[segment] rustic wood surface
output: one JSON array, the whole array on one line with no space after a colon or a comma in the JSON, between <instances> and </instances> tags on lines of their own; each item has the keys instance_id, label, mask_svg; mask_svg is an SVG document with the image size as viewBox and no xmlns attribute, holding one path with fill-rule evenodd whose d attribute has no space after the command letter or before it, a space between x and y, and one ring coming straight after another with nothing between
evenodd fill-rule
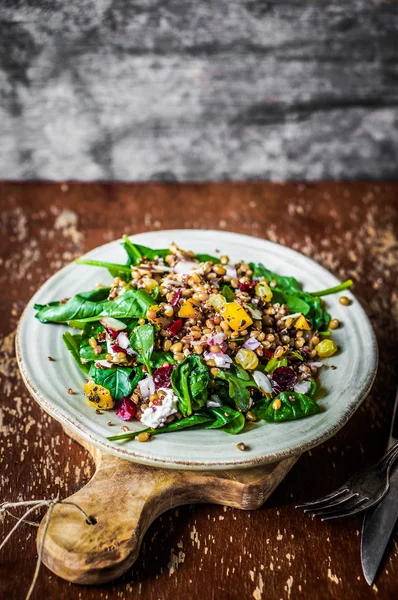
<instances>
[{"instance_id":1,"label":"rustic wood surface","mask_svg":"<svg viewBox=\"0 0 398 600\"><path fill-rule=\"evenodd\" d=\"M38 545L43 544L43 563L57 575L73 583L86 584L108 583L126 572L138 558L142 540L150 525L155 519L167 511L187 504L209 503L247 510L254 510L262 506L299 458L294 456L273 464L242 470L216 472L187 471L157 468L138 464L103 453L71 432L65 432L83 445L93 457L96 469L93 479L76 493L66 499L64 504L59 503L52 509L51 518L47 527L47 513L43 518L38 533ZM76 509L76 505L86 512L89 521Z\"/></svg>"},{"instance_id":2,"label":"rustic wood surface","mask_svg":"<svg viewBox=\"0 0 398 600\"><path fill-rule=\"evenodd\" d=\"M303 455L263 508L251 512L211 505L188 506L170 511L150 525L137 562L120 580L95 588L77 587L62 580L42 568L33 600L45 598L94 600L137 597L152 600L164 600L168 598L286 600L298 598L352 600L396 598L398 587L398 551L396 539L390 546L384 569L371 589L362 578L359 552L360 518L331 523L320 522L294 508L296 502L311 499L340 485L352 472L378 457L384 451L397 381L398 297L396 283L398 276L398 184L211 184L207 185L145 184L42 184L0 183L1 328L0 497L5 500L66 497L80 489L91 477L95 469L89 453L63 433L61 426L44 414L28 394L19 377L12 343L18 318L33 292L57 269L81 253L121 235L153 229L189 227L225 229L260 236L294 247L323 264L340 278L351 277L356 280L355 292L375 325L381 352L380 368L373 391L344 429L327 443ZM24 524L0 556L0 596L11 600L24 598L34 571L36 529ZM0 537L10 530L13 523L9 518L0 525Z\"/></svg>"},{"instance_id":3,"label":"rustic wood surface","mask_svg":"<svg viewBox=\"0 0 398 600\"><path fill-rule=\"evenodd\" d=\"M397 50L398 0L201 0L76 0L49 2L41 0L0 1L0 178L148 181L185 181L261 179L275 180L378 179L396 178L396 158L398 150L398 54Z\"/></svg>"}]
</instances>

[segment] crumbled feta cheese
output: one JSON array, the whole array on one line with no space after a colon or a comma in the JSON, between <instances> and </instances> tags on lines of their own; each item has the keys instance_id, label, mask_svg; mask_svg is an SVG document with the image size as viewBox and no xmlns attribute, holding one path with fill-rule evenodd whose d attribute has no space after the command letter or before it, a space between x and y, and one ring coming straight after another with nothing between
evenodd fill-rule
<instances>
[{"instance_id":1,"label":"crumbled feta cheese","mask_svg":"<svg viewBox=\"0 0 398 600\"><path fill-rule=\"evenodd\" d=\"M148 427L155 429L164 425L167 417L177 412L178 398L174 393L172 389L162 388L157 391L162 391L166 394L163 399L161 405L153 405L151 402L148 407L142 412L141 421L143 423Z\"/></svg>"}]
</instances>

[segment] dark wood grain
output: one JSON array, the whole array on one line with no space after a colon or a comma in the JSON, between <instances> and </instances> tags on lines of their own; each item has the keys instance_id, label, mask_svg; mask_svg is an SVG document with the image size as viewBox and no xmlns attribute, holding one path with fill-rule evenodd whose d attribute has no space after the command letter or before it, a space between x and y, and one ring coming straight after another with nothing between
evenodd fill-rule
<instances>
[{"instance_id":1,"label":"dark wood grain","mask_svg":"<svg viewBox=\"0 0 398 600\"><path fill-rule=\"evenodd\" d=\"M13 350L13 336L19 315L35 290L57 269L81 253L122 234L157 229L189 227L225 229L255 235L294 247L322 263L340 278L351 277L356 280L355 291L376 328L381 354L379 374L369 397L339 435L302 457L264 507L254 513L207 505L184 507L166 514L149 528L138 563L119 581L95 588L75 587L55 577L43 567L33 599L49 598L93 600L135 597L153 600L190 597L234 600L249 598L273 600L303 598L319 600L348 598L355 600L396 598L398 575L397 541L393 541L384 569L373 588L369 588L361 576L359 549L360 519L324 524L294 509L294 503L328 492L358 468L379 456L385 445L398 376L397 371L398 298L396 284L398 273L398 184L217 184L207 185L39 184L1 183L0 255L1 349L0 473L1 499L12 500L71 495L90 478L94 466L87 452L65 435L58 424L42 412L27 393L19 377ZM0 556L0 596L11 600L24 598L32 576L36 557L35 530L25 524ZM12 524L9 519L0 526L1 538Z\"/></svg>"}]
</instances>

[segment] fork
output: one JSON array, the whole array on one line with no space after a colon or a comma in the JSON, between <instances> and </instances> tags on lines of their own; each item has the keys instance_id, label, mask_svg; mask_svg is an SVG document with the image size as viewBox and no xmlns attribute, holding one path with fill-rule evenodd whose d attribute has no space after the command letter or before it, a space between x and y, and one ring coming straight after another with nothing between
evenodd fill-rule
<instances>
[{"instance_id":1,"label":"fork","mask_svg":"<svg viewBox=\"0 0 398 600\"><path fill-rule=\"evenodd\" d=\"M309 512L316 516L322 517L322 521L326 521L344 517L350 517L370 509L382 500L389 490L390 473L398 453L398 441L385 454L377 463L355 474L351 477L339 488L324 497L302 504L296 505L296 508L304 508L304 512Z\"/></svg>"}]
</instances>

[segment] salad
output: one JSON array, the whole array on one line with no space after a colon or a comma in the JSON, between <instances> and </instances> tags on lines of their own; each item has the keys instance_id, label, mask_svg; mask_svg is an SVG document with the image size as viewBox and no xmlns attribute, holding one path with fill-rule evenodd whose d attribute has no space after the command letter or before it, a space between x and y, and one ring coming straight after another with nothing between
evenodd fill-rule
<instances>
[{"instance_id":1,"label":"salad","mask_svg":"<svg viewBox=\"0 0 398 600\"><path fill-rule=\"evenodd\" d=\"M333 288L307 293L295 278L276 274L261 264L241 262L231 264L228 256L215 257L183 250L173 243L166 249L152 249L132 242L124 235L123 246L127 254L126 265L80 258L77 263L107 269L114 279L108 288L100 284L94 290L77 294L71 298L34 306L41 323L65 323L78 332L67 331L63 336L66 346L85 375L84 391L87 401L98 413L113 410L122 421L140 421L144 427L141 432L132 431L124 424L123 432L107 439L147 441L154 434L166 433L196 426L238 434L248 422L264 421L276 423L311 416L321 411L316 399L316 380L324 358L332 356L339 349L331 337L332 330L339 326L337 319L331 319L321 297L344 290L352 285L351 279ZM348 299L344 295L339 302L347 305Z\"/></svg>"}]
</instances>

